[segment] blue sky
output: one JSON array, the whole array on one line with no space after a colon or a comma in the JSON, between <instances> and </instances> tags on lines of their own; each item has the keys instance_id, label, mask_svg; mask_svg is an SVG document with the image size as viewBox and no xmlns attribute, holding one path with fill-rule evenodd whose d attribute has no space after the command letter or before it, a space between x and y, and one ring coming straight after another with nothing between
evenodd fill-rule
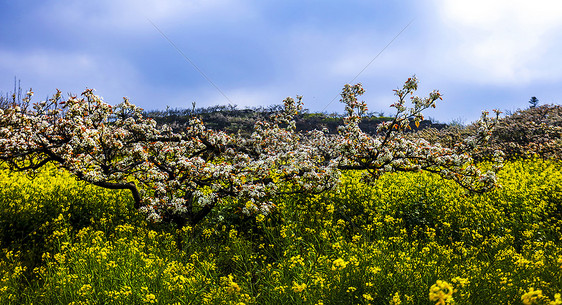
<instances>
[{"instance_id":1,"label":"blue sky","mask_svg":"<svg viewBox=\"0 0 562 305\"><path fill-rule=\"evenodd\" d=\"M468 123L478 118L482 110L527 108L530 96L536 96L542 104L561 104L562 66L562 1L483 0L461 1L447 0L351 1L163 0L37 1L21 0L0 2L0 90L5 93L13 89L14 76L21 80L23 89L33 87L36 102L55 92L56 87L65 93L80 93L86 88L95 88L107 103L116 104L126 95L134 103L146 109L189 108L194 100L199 107L231 103L241 108L279 104L287 96L302 95L306 107L312 111L343 112L343 107L336 98L344 84L348 83L367 67L354 81L362 83L367 92L363 97L371 111L391 113L389 106L394 100L393 91L414 73L419 79L421 96L436 88L445 98L436 108L426 112L426 116L444 122L459 120ZM227 97L214 88L154 27L150 19ZM369 65L372 60L412 20L411 24Z\"/></svg>"}]
</instances>

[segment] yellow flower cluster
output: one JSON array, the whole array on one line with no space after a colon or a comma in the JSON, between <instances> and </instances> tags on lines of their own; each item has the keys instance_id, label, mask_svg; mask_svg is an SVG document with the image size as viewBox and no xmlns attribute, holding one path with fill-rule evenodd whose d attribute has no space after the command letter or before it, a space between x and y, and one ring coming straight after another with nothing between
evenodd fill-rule
<instances>
[{"instance_id":1,"label":"yellow flower cluster","mask_svg":"<svg viewBox=\"0 0 562 305\"><path fill-rule=\"evenodd\" d=\"M334 270L334 271L343 269L347 266L348 262L345 262L343 259L339 258L335 260L334 260L332 264L332 270Z\"/></svg>"},{"instance_id":2,"label":"yellow flower cluster","mask_svg":"<svg viewBox=\"0 0 562 305\"><path fill-rule=\"evenodd\" d=\"M509 162L498 176L502 187L489 193L473 194L434 175L423 173L395 173L382 176L373 187L368 187L361 173L343 173L341 188L318 195L289 195L271 199L277 207L271 215L257 217L239 212L236 201L223 201L204 223L181 228L150 224L135 215L128 193L104 190L79 183L63 172L52 171L38 172L35 179L5 171L0 177L0 303L69 304L103 303L108 304L313 304L347 303L352 304L415 304L429 302L441 304L500 304L517 301L526 304L561 305L562 241L562 163L558 161L527 160Z\"/></svg>"},{"instance_id":3,"label":"yellow flower cluster","mask_svg":"<svg viewBox=\"0 0 562 305\"><path fill-rule=\"evenodd\" d=\"M299 284L295 282L293 282L292 290L297 293L301 293L303 291L307 288L307 285L304 283Z\"/></svg>"},{"instance_id":4,"label":"yellow flower cluster","mask_svg":"<svg viewBox=\"0 0 562 305\"><path fill-rule=\"evenodd\" d=\"M437 280L436 284L432 285L429 291L429 299L432 301L437 301L436 305L444 305L448 303L451 303L453 299L452 294L453 296L454 288L450 284L446 282L441 280Z\"/></svg>"},{"instance_id":5,"label":"yellow flower cluster","mask_svg":"<svg viewBox=\"0 0 562 305\"><path fill-rule=\"evenodd\" d=\"M548 296L544 295L541 289L535 290L532 286L528 291L521 296L522 303L526 305L539 304L558 305L562 304L562 297L560 293L556 293L554 296L554 300L551 301Z\"/></svg>"}]
</instances>

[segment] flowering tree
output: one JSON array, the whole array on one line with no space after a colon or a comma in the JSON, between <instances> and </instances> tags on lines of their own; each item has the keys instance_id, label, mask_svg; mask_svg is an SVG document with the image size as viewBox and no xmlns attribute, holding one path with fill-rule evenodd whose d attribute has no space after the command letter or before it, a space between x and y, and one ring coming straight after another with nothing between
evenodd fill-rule
<instances>
[{"instance_id":1,"label":"flowering tree","mask_svg":"<svg viewBox=\"0 0 562 305\"><path fill-rule=\"evenodd\" d=\"M417 127L423 119L422 111L428 108L435 107L435 102L442 97L438 91L431 92L427 98L420 98L413 95L418 86L417 78L413 77L407 80L402 89L394 90L399 100L390 106L397 109L392 121L381 123L377 129L378 135L373 137L363 132L359 127L360 115L367 111L366 103L357 101L357 97L364 92L360 85L351 86L346 84L342 93L342 100L346 105L347 115L337 137L339 151L343 157L338 167L339 169L365 170L371 177L376 178L385 172L400 171L419 171L423 170L439 174L444 178L451 179L470 191L483 192L496 186L495 172L502 167L502 154L499 150L494 156L494 169L483 174L474 164L469 152L475 148L487 142L496 123L500 112L495 110L496 118L488 118L488 112L483 112L475 133L465 138L451 148L444 147L437 143L431 143L420 137L408 136L404 133L410 128L411 120ZM414 106L408 109L405 105L408 96Z\"/></svg>"},{"instance_id":2,"label":"flowering tree","mask_svg":"<svg viewBox=\"0 0 562 305\"><path fill-rule=\"evenodd\" d=\"M480 173L468 154L419 139L407 139L404 135L412 120L416 124L423 120L422 111L434 105L441 96L436 90L424 99L413 95L417 88L418 81L413 77L408 80L402 89L395 90L398 101L392 105L397 111L392 122L380 124L376 136L367 135L358 127L362 115L367 109L365 103L356 100L364 91L360 85L346 85L341 93L347 115L337 135L330 135L323 131L296 132L294 117L302 108L301 98L284 100L284 109L269 120L256 122L253 133L246 136L207 129L201 120L193 118L184 132L174 132L167 125L157 126L154 120L143 117L141 110L126 99L115 107L105 103L88 88L80 97L72 96L63 101L59 90L51 99L30 106L31 90L21 106L12 106L0 111L0 158L14 170L33 171L49 163L68 170L79 179L104 188L130 190L134 199L135 207L147 213L149 220L175 222L180 226L199 223L223 198L235 197L246 203L244 212L266 213L273 207L268 198L280 193L319 193L336 186L341 170L363 170L368 178L376 178L385 172L427 170L453 180L469 190L486 191L496 184L494 172ZM484 115L480 131L458 147L476 146L485 141L495 122ZM404 105L409 96L414 107L408 108Z\"/></svg>"}]
</instances>

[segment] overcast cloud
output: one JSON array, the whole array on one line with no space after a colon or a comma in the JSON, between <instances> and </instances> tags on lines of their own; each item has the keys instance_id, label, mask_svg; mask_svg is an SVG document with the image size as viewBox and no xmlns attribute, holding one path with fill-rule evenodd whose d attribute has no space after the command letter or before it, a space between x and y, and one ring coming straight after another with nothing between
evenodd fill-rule
<instances>
[{"instance_id":1,"label":"overcast cloud","mask_svg":"<svg viewBox=\"0 0 562 305\"><path fill-rule=\"evenodd\" d=\"M14 76L21 80L24 88L34 87L36 101L43 99L57 88L65 92L79 93L86 88L93 88L110 103L117 104L125 96L145 109L188 108L194 100L199 107L232 103L241 107L278 105L286 96L303 95L306 108L312 111L343 112L337 97L341 88L365 69L353 82L362 82L367 92L364 96L370 110L390 113L389 105L394 101L392 90L400 86L409 76L416 74L420 80L420 96L439 88L445 100L426 115L445 122L458 118L469 122L475 120L482 110L527 108L530 96L536 96L543 103L559 104L562 79L562 1L483 0L463 1L444 0L404 1L251 1L217 0L185 1L175 0L33 1L4 1L0 6L0 88L4 93L12 89ZM214 88L157 30L151 20L227 97ZM378 53L412 20L411 24L368 66Z\"/></svg>"}]
</instances>

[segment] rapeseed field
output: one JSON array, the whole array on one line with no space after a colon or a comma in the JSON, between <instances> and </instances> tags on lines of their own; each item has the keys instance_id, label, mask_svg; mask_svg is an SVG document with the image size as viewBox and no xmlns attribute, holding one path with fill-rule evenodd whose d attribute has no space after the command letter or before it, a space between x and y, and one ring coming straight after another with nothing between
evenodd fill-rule
<instances>
[{"instance_id":1,"label":"rapeseed field","mask_svg":"<svg viewBox=\"0 0 562 305\"><path fill-rule=\"evenodd\" d=\"M341 187L319 195L290 195L274 198L275 209L269 215L241 213L246 203L233 201L223 202L206 220L194 227L186 226L179 230L170 225L149 223L133 207L133 200L128 192L102 189L78 181L65 172L50 168L36 172L32 177L2 169L0 177L0 304L562 304L562 162L537 159L509 161L499 173L500 188L481 194L470 193L454 183L429 173L394 173L383 175L375 184L364 182L360 173L343 173Z\"/></svg>"}]
</instances>

